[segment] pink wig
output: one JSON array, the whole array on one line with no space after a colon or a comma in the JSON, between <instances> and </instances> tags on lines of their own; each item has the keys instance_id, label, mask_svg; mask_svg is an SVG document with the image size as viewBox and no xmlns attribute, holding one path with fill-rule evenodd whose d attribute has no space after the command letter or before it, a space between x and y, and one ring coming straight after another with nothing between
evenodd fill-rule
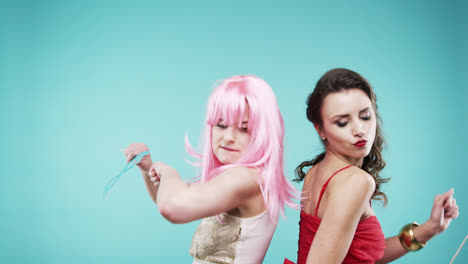
<instances>
[{"instance_id":1,"label":"pink wig","mask_svg":"<svg viewBox=\"0 0 468 264\"><path fill-rule=\"evenodd\" d=\"M252 75L231 76L215 88L208 101L206 116L206 125L204 135L204 145L202 155L198 154L190 145L186 137L186 151L193 156L201 159L201 175L200 179L202 183L210 180L227 168L238 166L257 168L261 173L260 186L266 206L272 219L277 219L280 211L284 216L284 208L285 204L293 208L300 208L293 200L298 198L298 192L285 177L283 169L283 153L284 123L274 94L271 88L264 80ZM234 164L224 165L218 161L212 150L211 138L212 127L218 124L221 118L226 125L241 125L235 124L236 120L241 123L247 104L249 108L248 131L250 138L250 143L241 158Z\"/></svg>"}]
</instances>

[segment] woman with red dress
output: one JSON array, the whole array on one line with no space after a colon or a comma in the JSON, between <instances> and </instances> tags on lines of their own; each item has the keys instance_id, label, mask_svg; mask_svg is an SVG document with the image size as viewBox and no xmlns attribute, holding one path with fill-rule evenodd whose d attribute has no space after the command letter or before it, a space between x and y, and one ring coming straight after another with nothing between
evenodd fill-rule
<instances>
[{"instance_id":1,"label":"woman with red dress","mask_svg":"<svg viewBox=\"0 0 468 264\"><path fill-rule=\"evenodd\" d=\"M376 97L367 80L357 73L347 69L333 69L324 74L307 100L307 118L313 124L326 150L312 160L302 162L296 170L298 181L304 181L302 207L300 215L300 223L298 258L297 264L330 263L385 263L395 260L408 252L420 249L434 236L444 231L459 214L452 189L441 195L436 196L429 220L420 225L413 223L404 226L398 236L385 238L378 220L371 205L371 200L382 200L385 205L388 199L380 186L389 180L379 175L385 164L381 154L384 140L381 130L380 119L377 112ZM293 263L286 259L284 263ZM308 171L303 169L311 167Z\"/></svg>"}]
</instances>

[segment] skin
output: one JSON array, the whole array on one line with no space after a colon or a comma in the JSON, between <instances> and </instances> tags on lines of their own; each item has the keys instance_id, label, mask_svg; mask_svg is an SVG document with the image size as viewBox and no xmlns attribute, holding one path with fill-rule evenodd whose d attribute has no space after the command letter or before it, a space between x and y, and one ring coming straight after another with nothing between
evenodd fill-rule
<instances>
[{"instance_id":1,"label":"skin","mask_svg":"<svg viewBox=\"0 0 468 264\"><path fill-rule=\"evenodd\" d=\"M242 156L248 145L250 141L250 135L248 132L248 111L246 111L243 120L241 127L233 126L228 126L221 120L217 125L212 127L212 146L213 152L218 160L224 165L231 164L235 162Z\"/></svg>"},{"instance_id":2,"label":"skin","mask_svg":"<svg viewBox=\"0 0 468 264\"><path fill-rule=\"evenodd\" d=\"M350 247L358 222L374 215L374 212L369 203L375 188L374 179L367 173L361 169L364 157L369 154L375 137L376 129L376 116L371 101L364 92L359 89L351 89L327 95L324 100L321 111L323 124L315 126L317 132L325 141L326 154L324 159L318 164L309 170L304 181L303 192L307 198L303 202L304 212L313 215L318 201L321 188L327 179L336 171L348 165L355 165L336 174L329 183L320 203L317 215L322 220L308 254L307 263L342 263ZM453 188L446 193L436 196L429 221L414 229L416 239L420 242L424 243L448 227L452 219L458 217L458 207L453 196ZM386 263L396 259L407 253L400 243L397 236L385 239L386 247L383 258L376 263ZM368 142L364 146L354 146L356 142L363 139Z\"/></svg>"},{"instance_id":3,"label":"skin","mask_svg":"<svg viewBox=\"0 0 468 264\"><path fill-rule=\"evenodd\" d=\"M146 187L150 196L157 205L162 216L172 223L185 223L226 212L232 215L240 217L249 217L257 215L266 210L258 182L259 173L256 169L241 167L235 167L227 169L208 182L197 184L187 184L180 176L176 170L160 161L152 163L150 154L137 164L142 172ZM250 142L250 135L248 131L248 106L242 119L242 126L226 126L221 119L212 129L212 150L218 160L225 165L232 164L241 157ZM149 151L144 143L132 143L124 152L129 162L135 156L144 151ZM237 119L235 124L239 123Z\"/></svg>"}]
</instances>

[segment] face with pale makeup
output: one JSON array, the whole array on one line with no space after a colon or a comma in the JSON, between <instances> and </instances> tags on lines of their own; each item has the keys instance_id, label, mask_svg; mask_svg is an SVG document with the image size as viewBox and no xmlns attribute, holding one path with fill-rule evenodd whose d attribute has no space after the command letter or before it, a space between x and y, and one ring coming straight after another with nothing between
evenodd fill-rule
<instances>
[{"instance_id":1,"label":"face with pale makeup","mask_svg":"<svg viewBox=\"0 0 468 264\"><path fill-rule=\"evenodd\" d=\"M317 131L322 139L325 138L325 144L327 151L331 151L343 157L348 160L353 161L362 159L368 155L373 145L376 133L376 115L371 101L365 92L357 88L354 88L328 94L324 99L321 110L322 125L314 125Z\"/></svg>"},{"instance_id":2,"label":"face with pale makeup","mask_svg":"<svg viewBox=\"0 0 468 264\"><path fill-rule=\"evenodd\" d=\"M219 120L217 124L212 127L212 148L213 152L216 157L222 164L226 165L235 163L242 155L250 142L250 135L248 132L248 126L249 108L247 104L241 124L239 127L239 120L233 123L236 125L227 126L223 121L224 120Z\"/></svg>"}]
</instances>

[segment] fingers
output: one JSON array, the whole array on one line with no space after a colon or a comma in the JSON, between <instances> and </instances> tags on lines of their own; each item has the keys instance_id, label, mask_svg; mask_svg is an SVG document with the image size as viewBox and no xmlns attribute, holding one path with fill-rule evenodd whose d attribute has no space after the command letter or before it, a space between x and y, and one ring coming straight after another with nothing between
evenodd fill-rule
<instances>
[{"instance_id":1,"label":"fingers","mask_svg":"<svg viewBox=\"0 0 468 264\"><path fill-rule=\"evenodd\" d=\"M156 176L156 172L154 167L153 166L149 169L148 174L149 178L155 177Z\"/></svg>"},{"instance_id":2,"label":"fingers","mask_svg":"<svg viewBox=\"0 0 468 264\"><path fill-rule=\"evenodd\" d=\"M443 208L444 203L444 199L443 199L442 195L436 195L434 199L434 208Z\"/></svg>"},{"instance_id":3,"label":"fingers","mask_svg":"<svg viewBox=\"0 0 468 264\"><path fill-rule=\"evenodd\" d=\"M455 199L452 197L447 198L444 202L443 207L444 205L444 210L447 210L451 208L455 203Z\"/></svg>"},{"instance_id":4,"label":"fingers","mask_svg":"<svg viewBox=\"0 0 468 264\"><path fill-rule=\"evenodd\" d=\"M157 162L153 164L149 170L148 175L151 182L154 182L152 183L156 186L157 183L158 185L161 178L160 174L161 175L158 171L158 162Z\"/></svg>"},{"instance_id":5,"label":"fingers","mask_svg":"<svg viewBox=\"0 0 468 264\"><path fill-rule=\"evenodd\" d=\"M451 202L447 201L445 207L444 205L445 217L448 218L457 218L459 214L459 208L457 204L456 203L456 199L452 197L451 197L450 201Z\"/></svg>"},{"instance_id":6,"label":"fingers","mask_svg":"<svg viewBox=\"0 0 468 264\"><path fill-rule=\"evenodd\" d=\"M441 208L443 208L443 214L444 218L451 218L453 219L458 217L459 215L459 209L455 198L453 198L454 190L452 187L450 190L440 195L437 195L434 200L434 206Z\"/></svg>"},{"instance_id":7,"label":"fingers","mask_svg":"<svg viewBox=\"0 0 468 264\"><path fill-rule=\"evenodd\" d=\"M452 187L450 190L441 195L444 200L448 199L448 198L453 196L454 193L454 189Z\"/></svg>"},{"instance_id":8,"label":"fingers","mask_svg":"<svg viewBox=\"0 0 468 264\"><path fill-rule=\"evenodd\" d=\"M137 154L138 153L135 153L134 143L130 144L125 150L122 150L126 158L127 162L127 163L131 161Z\"/></svg>"},{"instance_id":9,"label":"fingers","mask_svg":"<svg viewBox=\"0 0 468 264\"><path fill-rule=\"evenodd\" d=\"M124 150L121 149L121 151L123 151L126 157L127 161L128 162L129 162L136 156L141 153L145 151L149 151L148 147L143 143L132 143ZM147 160L147 156L145 156L144 159L146 158Z\"/></svg>"},{"instance_id":10,"label":"fingers","mask_svg":"<svg viewBox=\"0 0 468 264\"><path fill-rule=\"evenodd\" d=\"M130 151L128 148L126 149L125 150L120 148L119 150L123 152L126 158L128 164L128 162L132 159L129 159L129 158L131 154L129 151Z\"/></svg>"},{"instance_id":11,"label":"fingers","mask_svg":"<svg viewBox=\"0 0 468 264\"><path fill-rule=\"evenodd\" d=\"M445 211L445 216L446 218L450 218L454 219L458 217L459 215L458 205L455 205L450 208L450 209Z\"/></svg>"},{"instance_id":12,"label":"fingers","mask_svg":"<svg viewBox=\"0 0 468 264\"><path fill-rule=\"evenodd\" d=\"M436 195L435 197L430 219L429 219L434 225L437 234L443 231L449 226L452 219L457 218L459 214L458 210L458 206L456 205L456 201L453 197L454 190L453 188L448 191L440 195Z\"/></svg>"},{"instance_id":13,"label":"fingers","mask_svg":"<svg viewBox=\"0 0 468 264\"><path fill-rule=\"evenodd\" d=\"M149 177L152 182L160 181L160 177L157 173L153 168L151 168L148 174Z\"/></svg>"},{"instance_id":14,"label":"fingers","mask_svg":"<svg viewBox=\"0 0 468 264\"><path fill-rule=\"evenodd\" d=\"M452 187L450 190L440 195L436 195L435 199L434 200L434 205L438 207L444 207L444 210L446 206L450 206L452 203L452 198L454 191L454 190Z\"/></svg>"},{"instance_id":15,"label":"fingers","mask_svg":"<svg viewBox=\"0 0 468 264\"><path fill-rule=\"evenodd\" d=\"M452 187L450 190L441 195L441 199L443 204L444 209L448 209L450 207L454 204L453 196L454 190Z\"/></svg>"},{"instance_id":16,"label":"fingers","mask_svg":"<svg viewBox=\"0 0 468 264\"><path fill-rule=\"evenodd\" d=\"M153 176L155 177L150 177L150 181L154 183L161 181L159 180L161 179L157 176Z\"/></svg>"}]
</instances>

